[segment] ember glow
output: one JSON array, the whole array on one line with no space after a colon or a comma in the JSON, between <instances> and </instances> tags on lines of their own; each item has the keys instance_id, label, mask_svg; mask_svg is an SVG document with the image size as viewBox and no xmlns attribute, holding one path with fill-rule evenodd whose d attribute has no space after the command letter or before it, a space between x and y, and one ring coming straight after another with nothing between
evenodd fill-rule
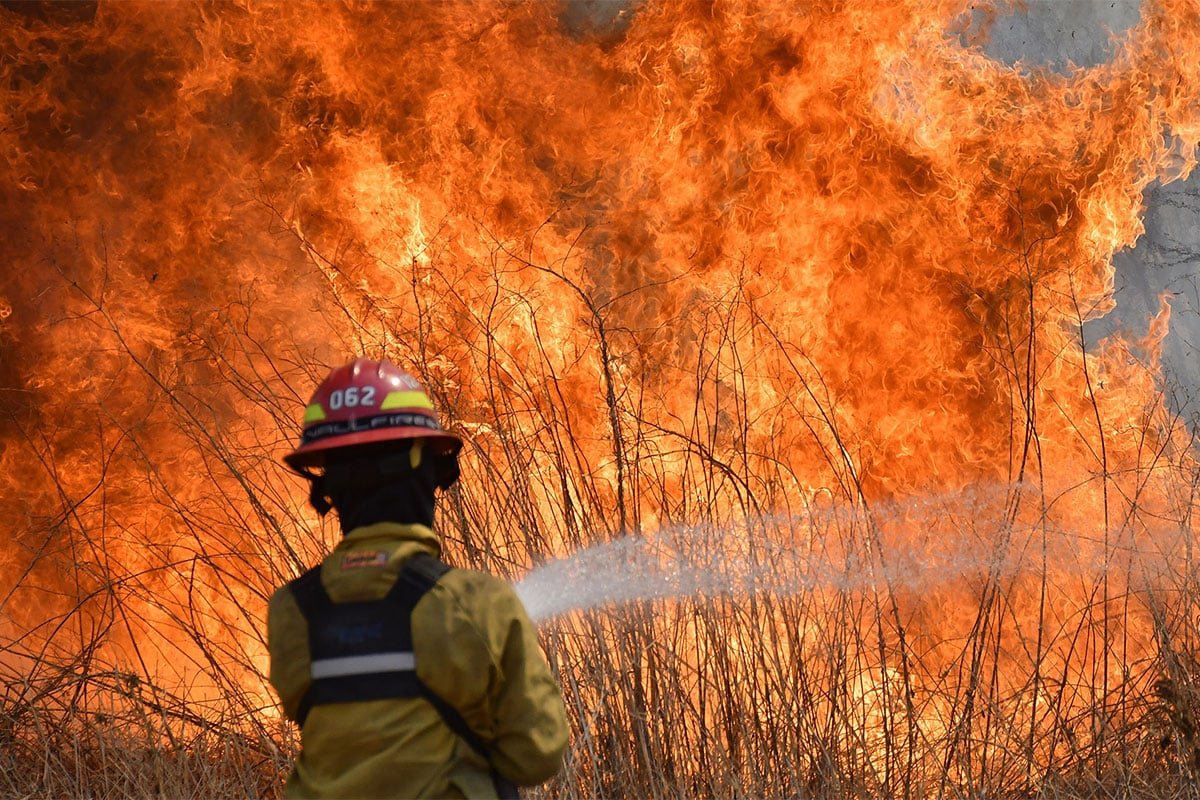
<instances>
[{"instance_id":1,"label":"ember glow","mask_svg":"<svg viewBox=\"0 0 1200 800\"><path fill-rule=\"evenodd\" d=\"M1191 758L1165 746L1196 644L1197 578L1191 547L1198 472L1191 435L1162 402L1156 351L1170 319L1165 298L1148 338L1085 348L1079 326L1112 309L1113 255L1139 237L1144 190L1189 175L1200 138L1200 3L1149 0L1108 63L1059 75L1007 67L965 43L973 3L854 1L841 3L653 2L631 5L612 27L571 29L551 3L19 5L0 9L4 272L0 276L0 517L0 661L8 702L112 703L177 697L175 727L229 715L276 736L278 721L263 682L265 597L334 542L337 528L306 509L304 486L277 463L296 436L303 400L328 367L362 352L411 367L467 442L463 482L439 509L450 558L517 578L536 564L616 538L690 526L741 533L739 558L793 547L884 578L825 583L794 594L704 597L561 617L543 629L575 718L573 760L558 790L614 795L616 776L651 791L795 792L815 781L889 795L1034 789L1061 775ZM950 540L997 552L932 590L886 578L917 551Z\"/></svg>"}]
</instances>

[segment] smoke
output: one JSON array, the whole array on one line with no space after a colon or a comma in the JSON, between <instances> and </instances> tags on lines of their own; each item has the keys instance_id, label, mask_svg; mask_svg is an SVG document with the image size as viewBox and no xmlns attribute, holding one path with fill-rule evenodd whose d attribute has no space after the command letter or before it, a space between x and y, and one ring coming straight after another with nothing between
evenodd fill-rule
<instances>
[{"instance_id":1,"label":"smoke","mask_svg":"<svg viewBox=\"0 0 1200 800\"><path fill-rule=\"evenodd\" d=\"M1103 318L1084 325L1087 346L1095 350L1106 338L1117 335L1133 341L1146 335L1151 319L1159 313L1161 297L1167 297L1172 311L1169 328L1161 346L1161 385L1171 407L1197 430L1200 421L1200 259L1200 175L1193 174L1183 179L1156 181L1147 188L1143 197L1145 230L1134 245L1123 249L1114 256L1114 308ZM992 16L976 10L973 22L988 29L983 48L993 58L1028 69L1042 66L1064 74L1109 63L1128 34L1142 19L1142 1L1095 2L1091 0L1038 0L1020 7L1001 7Z\"/></svg>"}]
</instances>

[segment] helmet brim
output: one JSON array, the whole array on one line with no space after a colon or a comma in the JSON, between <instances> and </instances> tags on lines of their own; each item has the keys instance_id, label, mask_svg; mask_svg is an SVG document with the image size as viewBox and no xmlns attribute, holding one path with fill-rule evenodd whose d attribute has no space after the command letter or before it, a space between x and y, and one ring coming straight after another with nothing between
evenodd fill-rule
<instances>
[{"instance_id":1,"label":"helmet brim","mask_svg":"<svg viewBox=\"0 0 1200 800\"><path fill-rule=\"evenodd\" d=\"M462 438L446 432L432 431L428 428L418 427L401 427L357 432L316 441L301 446L283 457L283 461L291 468L297 470L324 466L326 455L330 452L360 445L388 442L397 442L421 439L426 440L433 451L443 455L457 455L463 446Z\"/></svg>"}]
</instances>

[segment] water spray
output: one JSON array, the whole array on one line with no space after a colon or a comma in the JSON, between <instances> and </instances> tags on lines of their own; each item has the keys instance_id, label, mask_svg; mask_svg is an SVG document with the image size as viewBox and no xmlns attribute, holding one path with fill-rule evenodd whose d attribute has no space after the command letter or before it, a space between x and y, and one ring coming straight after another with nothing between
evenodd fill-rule
<instances>
[{"instance_id":1,"label":"water spray","mask_svg":"<svg viewBox=\"0 0 1200 800\"><path fill-rule=\"evenodd\" d=\"M1009 578L1043 569L1078 576L1099 576L1113 559L1096 550L1096 535L1065 528L1045 518L1012 510L1024 489L1017 485L1006 492L997 487L976 487L963 492L879 506L870 509L834 506L810 513L753 518L727 525L669 526L649 535L631 535L605 542L538 566L514 584L532 620L540 623L562 614L636 602L704 596L748 597L754 595L788 596L806 592L927 592L965 581ZM1110 538L1109 545L1128 556L1123 561L1144 575L1163 572L1168 552L1184 541L1181 532L1164 532L1120 545L1120 536Z\"/></svg>"}]
</instances>

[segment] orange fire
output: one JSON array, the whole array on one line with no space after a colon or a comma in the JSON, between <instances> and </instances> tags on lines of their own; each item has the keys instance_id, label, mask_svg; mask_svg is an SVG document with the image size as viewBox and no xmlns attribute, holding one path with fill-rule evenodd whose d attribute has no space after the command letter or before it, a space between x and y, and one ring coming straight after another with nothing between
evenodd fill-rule
<instances>
[{"instance_id":1,"label":"orange fire","mask_svg":"<svg viewBox=\"0 0 1200 800\"><path fill-rule=\"evenodd\" d=\"M268 721L262 636L265 596L327 548L337 534L307 509L302 485L276 461L294 439L302 400L327 367L361 351L413 367L467 439L463 485L442 504L440 523L452 557L516 577L538 562L628 532L848 508L845 526L760 533L819 547L871 570L936 539L962 537L1019 565L926 592L879 582L871 592L823 590L792 600L704 601L720 631L673 604L647 617L585 616L548 625L547 646L574 703L578 740L648 724L589 680L589 646L638 677L629 708L694 707L656 757L682 775L770 760L769 738L739 740L729 710L765 693L756 730L798 727L794 713L861 731L863 781L892 792L1048 779L1072 753L1125 736L1139 702L1187 649L1197 599L1191 543L1197 472L1190 434L1166 409L1157 380L1157 349L1169 320L1165 300L1147 339L1085 348L1079 327L1112 309L1113 255L1139 237L1144 190L1190 173L1200 137L1200 8L1194 0L1149 2L1109 63L1060 75L1000 65L954 35L971 11L967 2L728 2L633 3L614 28L569 30L552 4L89 4L0 8L5 271L0 279L0 525L9 535L0 550L1 669L11 687L117 670L214 716L239 708ZM598 790L613 756L582 749L569 779ZM990 498L981 512L917 510L921 499L979 491ZM855 620L834 669L826 620ZM694 676L666 687L654 682L666 662ZM725 676L709 675L715 651L729 662ZM658 645L626 649L631 629Z\"/></svg>"}]
</instances>

